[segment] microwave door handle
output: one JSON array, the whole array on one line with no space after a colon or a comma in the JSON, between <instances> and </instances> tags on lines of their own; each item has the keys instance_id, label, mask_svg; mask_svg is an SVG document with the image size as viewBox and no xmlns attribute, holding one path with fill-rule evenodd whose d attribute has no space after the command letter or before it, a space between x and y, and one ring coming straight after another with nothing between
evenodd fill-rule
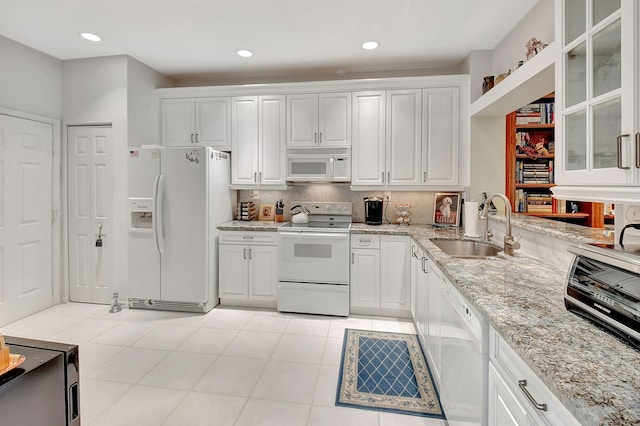
<instances>
[{"instance_id":1,"label":"microwave door handle","mask_svg":"<svg viewBox=\"0 0 640 426\"><path fill-rule=\"evenodd\" d=\"M330 157L329 162L329 179L332 180L333 180L335 176L334 166L335 168L334 161L334 157Z\"/></svg>"}]
</instances>

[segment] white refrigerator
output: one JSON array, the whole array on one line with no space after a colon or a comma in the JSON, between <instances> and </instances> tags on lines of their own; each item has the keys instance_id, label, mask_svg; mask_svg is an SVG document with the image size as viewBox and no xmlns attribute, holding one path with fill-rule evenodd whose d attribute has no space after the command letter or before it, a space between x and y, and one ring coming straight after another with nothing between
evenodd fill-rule
<instances>
[{"instance_id":1,"label":"white refrigerator","mask_svg":"<svg viewBox=\"0 0 640 426\"><path fill-rule=\"evenodd\" d=\"M207 312L218 304L218 225L232 220L232 194L230 188L230 159L227 153L215 151L208 147L153 147L129 148L128 171L129 219L128 272L129 307L136 308L196 312Z\"/></svg>"}]
</instances>

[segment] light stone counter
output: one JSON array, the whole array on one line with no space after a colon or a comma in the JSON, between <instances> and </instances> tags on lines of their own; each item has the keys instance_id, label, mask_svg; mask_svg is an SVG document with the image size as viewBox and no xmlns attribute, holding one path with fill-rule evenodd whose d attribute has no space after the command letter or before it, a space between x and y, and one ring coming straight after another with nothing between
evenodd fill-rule
<instances>
[{"instance_id":1,"label":"light stone counter","mask_svg":"<svg viewBox=\"0 0 640 426\"><path fill-rule=\"evenodd\" d=\"M391 233L411 235L445 273L452 282L520 356L577 419L584 425L617 425L640 424L640 352L565 309L563 300L566 271L539 259L519 252L513 257L502 255L484 260L454 258L445 254L431 242L429 238L462 238L462 231L455 229L437 229L422 225L403 227L396 225L369 226L362 224L352 224L352 233ZM579 226L575 234L562 237L575 243L602 239L598 233ZM547 232L572 232L574 227L556 226L554 222L546 226L538 220L525 223L527 218L514 218L519 224L552 230Z\"/></svg>"},{"instance_id":2,"label":"light stone counter","mask_svg":"<svg viewBox=\"0 0 640 426\"><path fill-rule=\"evenodd\" d=\"M278 227L283 225L288 222L259 221L245 221L235 220L230 222L224 223L217 227L218 230L229 231L263 231L267 232L269 231L273 232L277 231Z\"/></svg>"}]
</instances>

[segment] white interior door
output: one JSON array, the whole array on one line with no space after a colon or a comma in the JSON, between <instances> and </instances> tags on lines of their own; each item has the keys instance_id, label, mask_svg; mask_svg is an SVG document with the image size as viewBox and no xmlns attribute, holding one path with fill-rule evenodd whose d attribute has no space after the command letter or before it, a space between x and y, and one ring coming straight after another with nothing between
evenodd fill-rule
<instances>
[{"instance_id":1,"label":"white interior door","mask_svg":"<svg viewBox=\"0 0 640 426\"><path fill-rule=\"evenodd\" d=\"M0 326L52 306L52 174L53 130L50 124L8 116L0 114Z\"/></svg>"},{"instance_id":2,"label":"white interior door","mask_svg":"<svg viewBox=\"0 0 640 426\"><path fill-rule=\"evenodd\" d=\"M81 127L68 127L67 153L68 169L69 265L70 301L109 304L115 286L113 282L113 251L112 175L112 127ZM102 247L95 246L99 230L102 238Z\"/></svg>"}]
</instances>

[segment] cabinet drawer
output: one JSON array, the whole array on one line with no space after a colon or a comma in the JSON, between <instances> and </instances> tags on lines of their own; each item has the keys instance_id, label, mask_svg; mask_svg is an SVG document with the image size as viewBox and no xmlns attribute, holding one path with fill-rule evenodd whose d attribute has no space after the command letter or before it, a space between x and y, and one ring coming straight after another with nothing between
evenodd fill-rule
<instances>
[{"instance_id":1,"label":"cabinet drawer","mask_svg":"<svg viewBox=\"0 0 640 426\"><path fill-rule=\"evenodd\" d=\"M220 233L220 244L249 244L272 245L276 245L278 236L277 232L257 232L235 231L224 231Z\"/></svg>"},{"instance_id":2,"label":"cabinet drawer","mask_svg":"<svg viewBox=\"0 0 640 426\"><path fill-rule=\"evenodd\" d=\"M351 248L359 248L380 249L380 235L362 234L352 234L351 237Z\"/></svg>"},{"instance_id":3,"label":"cabinet drawer","mask_svg":"<svg viewBox=\"0 0 640 426\"><path fill-rule=\"evenodd\" d=\"M556 397L516 353L499 335L495 330L491 330L490 337L490 360L500 374L511 391L519 400L523 407L534 412L547 424L579 425L579 423ZM546 410L536 408L533 403L526 394L527 391L538 404L546 404ZM526 379L526 384L520 383Z\"/></svg>"}]
</instances>

